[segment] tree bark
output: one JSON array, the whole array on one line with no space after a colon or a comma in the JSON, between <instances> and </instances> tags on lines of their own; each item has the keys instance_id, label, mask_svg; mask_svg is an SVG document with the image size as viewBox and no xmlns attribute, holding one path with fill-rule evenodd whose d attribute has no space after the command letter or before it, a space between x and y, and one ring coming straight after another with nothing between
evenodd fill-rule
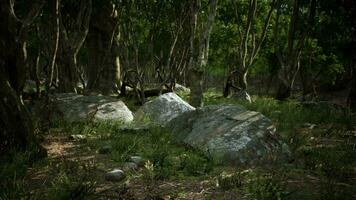
<instances>
[{"instance_id":1,"label":"tree bark","mask_svg":"<svg viewBox=\"0 0 356 200\"><path fill-rule=\"evenodd\" d=\"M53 81L54 75L55 66L56 62L59 44L60 32L60 5L61 0L55 0L55 2L51 1L50 2L50 9L53 14L52 14L50 18L51 22L50 24L53 25L50 27L54 30L50 30L53 31L51 35L54 35L53 41L54 40L53 48L53 52L51 56L51 60L49 64L48 69L45 86L46 91L47 95L49 91Z\"/></svg>"},{"instance_id":2,"label":"tree bark","mask_svg":"<svg viewBox=\"0 0 356 200\"><path fill-rule=\"evenodd\" d=\"M190 105L197 107L201 107L203 104L203 79L204 71L206 67L208 61L209 47L210 35L215 18L218 0L210 0L210 7L208 19L206 23L202 32L200 34L197 30L198 14L200 11L200 6L201 6L199 1L193 1L191 8L191 27L190 50L190 59L189 63L191 74L191 82ZM198 45L195 45L196 41L194 40L197 39Z\"/></svg>"},{"instance_id":3,"label":"tree bark","mask_svg":"<svg viewBox=\"0 0 356 200\"><path fill-rule=\"evenodd\" d=\"M264 22L264 25L260 37L259 35L257 39L256 32L254 22L256 17L257 7L257 0L249 0L248 15L246 25L243 30L239 28L239 36L240 40L239 44L237 48L238 49L237 62L234 68L232 68L233 72L230 73L229 76L235 76L233 77L227 77L230 81L225 84L224 89L224 97L228 97L231 91L231 87L237 89L237 92L246 91L247 89L247 77L249 68L252 66L255 60L266 37L271 18L276 6L276 0L271 1L271 6ZM237 12L237 18L240 19L241 17Z\"/></svg>"},{"instance_id":4,"label":"tree bark","mask_svg":"<svg viewBox=\"0 0 356 200\"><path fill-rule=\"evenodd\" d=\"M32 126L30 118L23 105L19 97L11 86L9 82L1 71L0 78L0 133L0 152L6 151L13 147L21 149L26 149L33 140L34 142L33 131Z\"/></svg>"},{"instance_id":5,"label":"tree bark","mask_svg":"<svg viewBox=\"0 0 356 200\"><path fill-rule=\"evenodd\" d=\"M62 46L60 49L58 57L57 56L58 68L59 92L75 92L76 94L76 84L78 81L77 66L76 58L76 54L71 52L67 50Z\"/></svg>"},{"instance_id":6,"label":"tree bark","mask_svg":"<svg viewBox=\"0 0 356 200\"><path fill-rule=\"evenodd\" d=\"M300 0L294 0L293 7L293 12L290 20L288 34L286 53L283 56L280 51L282 47L278 44L278 40L281 40L279 36L279 24L281 9L281 1L279 0L277 4L278 4L278 8L276 18L274 34L275 46L275 50L281 67L278 73L278 89L275 98L279 100L285 100L291 96L294 85L294 83L300 68L300 56L305 43L306 38L308 37L312 28L314 24L314 20L316 11L316 0L311 0L308 11L308 19L307 24L305 30L301 33L299 38L296 38L296 33L298 29L302 29L298 26L298 22L300 19Z\"/></svg>"},{"instance_id":7,"label":"tree bark","mask_svg":"<svg viewBox=\"0 0 356 200\"><path fill-rule=\"evenodd\" d=\"M350 22L351 20L352 22L352 29L353 27L351 44L350 46L353 47L352 50L352 58L351 63L353 71L353 80L348 98L348 105L350 108L352 112L356 112L356 23L354 19L355 19L356 15L356 5L355 1L349 0L347 1L345 1L345 6L347 9L349 13Z\"/></svg>"},{"instance_id":8,"label":"tree bark","mask_svg":"<svg viewBox=\"0 0 356 200\"><path fill-rule=\"evenodd\" d=\"M25 79L25 75L27 63L26 56L26 34L28 27L41 11L43 5L43 1L37 1L31 4L31 8L30 10L24 19L18 19L14 11L14 1L0 1L0 152L5 152L13 148L24 149L30 146L39 149L43 152L37 142L33 132L32 121L21 100L22 89Z\"/></svg>"},{"instance_id":9,"label":"tree bark","mask_svg":"<svg viewBox=\"0 0 356 200\"><path fill-rule=\"evenodd\" d=\"M90 23L90 30L88 35L87 42L89 61L86 71L88 80L87 89L90 90L99 92L103 94L109 94L117 91L120 86L120 64L118 48L119 37L120 37L118 29L118 11L109 1L100 9L94 15Z\"/></svg>"},{"instance_id":10,"label":"tree bark","mask_svg":"<svg viewBox=\"0 0 356 200\"><path fill-rule=\"evenodd\" d=\"M77 65L77 55L83 44L85 40L88 33L90 17L91 17L92 5L91 0L81 0L80 2L79 9L73 24L64 24L64 15L62 10L61 13L59 22L60 26L60 34L58 51L57 62L58 67L59 89L60 92L76 92L76 86L79 80ZM72 15L75 13L69 13Z\"/></svg>"},{"instance_id":11,"label":"tree bark","mask_svg":"<svg viewBox=\"0 0 356 200\"><path fill-rule=\"evenodd\" d=\"M199 71L198 69L192 69L191 72L191 81L192 81L190 89L191 89L190 98L190 104L195 107L199 107L203 106L203 71Z\"/></svg>"},{"instance_id":12,"label":"tree bark","mask_svg":"<svg viewBox=\"0 0 356 200\"><path fill-rule=\"evenodd\" d=\"M0 3L1 9L0 13L1 21L1 38L3 43L1 50L2 62L4 62L3 66L5 70L4 72L6 77L9 81L12 87L20 97L25 82L26 74L25 72L28 67L27 56L27 43L26 43L28 27L37 16L43 7L44 1L36 1L31 4L30 9L26 16L22 19L19 19L16 15L14 9L14 0L5 0Z\"/></svg>"}]
</instances>

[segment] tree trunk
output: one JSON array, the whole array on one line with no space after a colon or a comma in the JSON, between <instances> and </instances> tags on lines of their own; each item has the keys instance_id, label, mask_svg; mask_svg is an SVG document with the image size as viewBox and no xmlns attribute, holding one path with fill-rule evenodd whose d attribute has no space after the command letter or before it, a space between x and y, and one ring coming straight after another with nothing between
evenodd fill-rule
<instances>
[{"instance_id":1,"label":"tree trunk","mask_svg":"<svg viewBox=\"0 0 356 200\"><path fill-rule=\"evenodd\" d=\"M240 72L238 79L238 86L236 87L240 88L241 91L246 91L247 87L247 76L248 72L246 71L241 73Z\"/></svg>"},{"instance_id":2,"label":"tree trunk","mask_svg":"<svg viewBox=\"0 0 356 200\"><path fill-rule=\"evenodd\" d=\"M303 31L300 32L300 37L296 37L297 30L303 30L300 26L298 22L300 19L300 8L301 4L300 0L294 0L293 6L293 10L292 14L290 18L289 26L286 49L284 50L285 54L282 56L281 50L285 45L278 44L278 41L282 39L279 37L280 29L279 31L281 9L282 9L281 1L278 1L278 8L276 18L274 33L275 51L281 66L279 70L278 77L279 80L278 85L278 89L275 98L279 100L285 100L290 97L294 84L295 80L300 68L300 57L306 40L309 35L314 24L314 19L316 11L316 0L311 0L308 11L308 18L306 26Z\"/></svg>"},{"instance_id":3,"label":"tree trunk","mask_svg":"<svg viewBox=\"0 0 356 200\"><path fill-rule=\"evenodd\" d=\"M63 13L64 10L61 11L60 20L59 18L60 31L59 46L57 60L59 82L59 88L60 92L76 92L76 86L79 81L79 75L77 67L77 55L83 44L87 36L89 28L89 24L91 16L92 10L92 0L80 0L80 4L77 13ZM64 24L64 17L69 17L67 16L75 18L71 24ZM76 15L76 17L72 17Z\"/></svg>"},{"instance_id":4,"label":"tree trunk","mask_svg":"<svg viewBox=\"0 0 356 200\"><path fill-rule=\"evenodd\" d=\"M88 82L88 90L96 91L106 95L117 91L120 86L120 64L118 48L119 33L118 28L118 18L115 7L111 3L107 2L97 13L95 13L90 23L90 30L88 35L87 42L89 61L86 71Z\"/></svg>"},{"instance_id":5,"label":"tree trunk","mask_svg":"<svg viewBox=\"0 0 356 200\"><path fill-rule=\"evenodd\" d=\"M225 98L229 96L232 84L231 79L232 78L228 77L224 86L223 91L223 95Z\"/></svg>"},{"instance_id":6,"label":"tree trunk","mask_svg":"<svg viewBox=\"0 0 356 200\"><path fill-rule=\"evenodd\" d=\"M349 14L349 19L353 22L352 25L352 38L350 46L353 47L352 50L352 57L351 64L353 71L353 80L348 98L348 104L351 110L351 111L356 112L356 23L354 19L355 19L356 15L356 5L355 1L349 0L345 2L345 6L347 9L350 15Z\"/></svg>"},{"instance_id":7,"label":"tree trunk","mask_svg":"<svg viewBox=\"0 0 356 200\"><path fill-rule=\"evenodd\" d=\"M236 91L237 93L248 90L247 89L247 79L248 71L246 71L247 69L243 70L236 70L229 75L226 82L224 87L223 94L224 97L228 97L231 93L233 88L235 93ZM235 75L236 74L238 75Z\"/></svg>"},{"instance_id":8,"label":"tree trunk","mask_svg":"<svg viewBox=\"0 0 356 200\"><path fill-rule=\"evenodd\" d=\"M197 28L198 24L198 14L201 8L200 1L194 1L191 5L191 25L190 48L190 59L189 63L191 75L191 84L190 102L192 106L199 107L203 105L203 80L204 70L206 66L208 61L209 49L210 35L215 18L218 0L210 0L210 7L209 12L208 19L206 23L202 25L203 29L200 33ZM198 45L195 44L198 43Z\"/></svg>"},{"instance_id":9,"label":"tree trunk","mask_svg":"<svg viewBox=\"0 0 356 200\"><path fill-rule=\"evenodd\" d=\"M290 84L292 81L286 78L282 71L280 70L277 77L277 91L275 95L275 99L282 101L285 100L291 96L292 85Z\"/></svg>"},{"instance_id":10,"label":"tree trunk","mask_svg":"<svg viewBox=\"0 0 356 200\"><path fill-rule=\"evenodd\" d=\"M190 99L190 104L195 107L199 107L203 106L203 72L195 69L191 70L191 85L190 90L191 88Z\"/></svg>"},{"instance_id":11,"label":"tree trunk","mask_svg":"<svg viewBox=\"0 0 356 200\"><path fill-rule=\"evenodd\" d=\"M353 78L349 95L347 101L349 108L350 106L351 111L355 112L356 110L356 49L354 49L352 53L353 53L353 57L351 63L353 71ZM352 41L354 48L356 44L356 41ZM356 35L355 33L354 35ZM356 34L356 31L355 32Z\"/></svg>"},{"instance_id":12,"label":"tree trunk","mask_svg":"<svg viewBox=\"0 0 356 200\"><path fill-rule=\"evenodd\" d=\"M57 58L58 64L58 69L59 75L58 73L59 83L59 92L76 92L76 85L79 79L77 71L77 69L76 54L70 53L71 52L67 52L62 48L60 49L66 53L61 52L60 54Z\"/></svg>"},{"instance_id":13,"label":"tree trunk","mask_svg":"<svg viewBox=\"0 0 356 200\"><path fill-rule=\"evenodd\" d=\"M283 101L290 97L291 95L291 90L290 86L283 81L280 80L279 79L277 92L275 98L278 100Z\"/></svg>"},{"instance_id":14,"label":"tree trunk","mask_svg":"<svg viewBox=\"0 0 356 200\"><path fill-rule=\"evenodd\" d=\"M35 147L39 147L39 146L34 136L31 119L20 99L24 83L27 63L26 56L26 34L28 26L38 14L42 8L43 4L40 2L35 2L31 5L31 9L30 13L23 21L18 19L13 11L14 7L11 1L1 1L0 6L0 90L0 155L4 155L2 153L14 148L24 149L30 146ZM36 148L42 150L44 148Z\"/></svg>"},{"instance_id":15,"label":"tree trunk","mask_svg":"<svg viewBox=\"0 0 356 200\"><path fill-rule=\"evenodd\" d=\"M9 82L1 72L0 77L0 136L0 152L5 151L12 147L16 148L25 149L33 139L33 133L31 121L29 116L14 89L11 87Z\"/></svg>"}]
</instances>

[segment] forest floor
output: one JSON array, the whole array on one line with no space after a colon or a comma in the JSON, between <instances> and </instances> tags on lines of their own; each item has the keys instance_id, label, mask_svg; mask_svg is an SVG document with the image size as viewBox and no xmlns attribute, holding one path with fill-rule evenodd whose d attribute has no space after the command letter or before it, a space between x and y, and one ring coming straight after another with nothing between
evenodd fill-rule
<instances>
[{"instance_id":1,"label":"forest floor","mask_svg":"<svg viewBox=\"0 0 356 200\"><path fill-rule=\"evenodd\" d=\"M205 97L205 104L237 103L242 104L248 109L258 111L269 117L276 125L279 133L292 149L294 159L291 163L275 166L257 166L250 168L241 167L237 168L220 166L200 152L183 145L172 142L168 131L157 127L147 129L129 130L120 129L118 124L98 123L67 123L55 121L51 123L49 131L43 135L43 145L48 151L48 157L42 160L31 163L28 158L28 154L15 152L9 161L2 164L0 169L1 188L0 199L187 199L356 199L356 120L354 115L338 108L303 107L298 103L292 101L283 103L267 98L254 98L254 102L250 104L231 99L225 99L215 92L206 92ZM111 169L123 167L130 157L138 155L146 159L145 165L137 169L125 171L126 178L119 182L112 182L105 180L105 173ZM99 149L109 144L112 148L111 153L103 154L98 153Z\"/></svg>"}]
</instances>

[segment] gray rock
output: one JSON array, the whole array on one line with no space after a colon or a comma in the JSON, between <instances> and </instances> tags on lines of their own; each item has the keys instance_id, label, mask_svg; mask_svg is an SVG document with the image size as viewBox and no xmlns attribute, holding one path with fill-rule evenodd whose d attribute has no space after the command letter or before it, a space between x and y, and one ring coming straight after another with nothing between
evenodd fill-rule
<instances>
[{"instance_id":1,"label":"gray rock","mask_svg":"<svg viewBox=\"0 0 356 200\"><path fill-rule=\"evenodd\" d=\"M108 181L117 182L122 181L125 177L125 176L124 172L120 169L115 169L111 171L106 173L105 175L105 179Z\"/></svg>"},{"instance_id":2,"label":"gray rock","mask_svg":"<svg viewBox=\"0 0 356 200\"><path fill-rule=\"evenodd\" d=\"M247 110L241 106L235 105L214 105L198 108L197 110L184 113L171 121L167 126L171 129L174 137L177 141L182 142L203 151L207 154L212 156L221 163L235 165L245 164L250 165L278 160L284 160L289 157L289 150L287 145L281 140L276 132L275 128L270 120L260 113Z\"/></svg>"},{"instance_id":3,"label":"gray rock","mask_svg":"<svg viewBox=\"0 0 356 200\"><path fill-rule=\"evenodd\" d=\"M136 164L137 166L141 167L145 165L146 160L139 156L131 156L129 160L131 162Z\"/></svg>"},{"instance_id":4,"label":"gray rock","mask_svg":"<svg viewBox=\"0 0 356 200\"><path fill-rule=\"evenodd\" d=\"M140 122L144 121L148 118L152 123L165 126L170 120L185 112L195 110L195 108L190 105L179 97L179 96L174 93L166 93L144 104L135 114L136 120Z\"/></svg>"},{"instance_id":5,"label":"gray rock","mask_svg":"<svg viewBox=\"0 0 356 200\"><path fill-rule=\"evenodd\" d=\"M241 91L241 92L236 93L232 96L233 98L246 101L250 103L252 102L250 95L245 91Z\"/></svg>"},{"instance_id":6,"label":"gray rock","mask_svg":"<svg viewBox=\"0 0 356 200\"><path fill-rule=\"evenodd\" d=\"M110 145L104 145L106 146L101 146L103 147L99 148L98 153L101 154L110 154L112 151L112 146Z\"/></svg>"},{"instance_id":7,"label":"gray rock","mask_svg":"<svg viewBox=\"0 0 356 200\"><path fill-rule=\"evenodd\" d=\"M134 170L132 171L138 170L139 167L136 163L132 162L125 162L123 165L124 172L125 171L130 171Z\"/></svg>"},{"instance_id":8,"label":"gray rock","mask_svg":"<svg viewBox=\"0 0 356 200\"><path fill-rule=\"evenodd\" d=\"M80 95L73 93L63 93L61 94L55 94L53 97L55 104L59 111L62 115L63 119L70 122L79 121L113 121L125 123L130 123L133 119L133 115L132 113L123 102L112 97L106 96L86 96Z\"/></svg>"},{"instance_id":9,"label":"gray rock","mask_svg":"<svg viewBox=\"0 0 356 200\"><path fill-rule=\"evenodd\" d=\"M176 85L175 83L175 88L173 89L177 92L179 92L190 93L190 89L184 86L177 83Z\"/></svg>"}]
</instances>

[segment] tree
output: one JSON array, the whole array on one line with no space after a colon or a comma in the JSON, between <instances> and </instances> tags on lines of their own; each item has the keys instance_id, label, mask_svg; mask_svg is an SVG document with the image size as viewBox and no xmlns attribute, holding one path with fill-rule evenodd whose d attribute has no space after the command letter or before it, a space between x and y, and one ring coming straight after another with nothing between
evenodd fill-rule
<instances>
[{"instance_id":1,"label":"tree","mask_svg":"<svg viewBox=\"0 0 356 200\"><path fill-rule=\"evenodd\" d=\"M96 4L96 8L94 11L90 21L90 28L86 42L88 51L88 57L89 61L86 69L88 82L87 87L88 90L95 90L104 94L109 94L118 91L118 87L120 87L120 70L119 47L119 41L120 37L119 28L119 17L121 14L120 5L107 1L103 1Z\"/></svg>"},{"instance_id":2,"label":"tree","mask_svg":"<svg viewBox=\"0 0 356 200\"><path fill-rule=\"evenodd\" d=\"M316 0L311 0L309 5L308 14L308 19L306 24L301 23L301 18L300 14L301 10L301 0L293 0L292 13L289 20L289 26L287 35L286 46L283 39L280 35L281 29L280 30L281 24L281 13L283 8L289 6L282 6L281 0L278 0L277 6L277 12L274 30L275 52L278 58L280 64L280 68L278 74L278 78L279 84L276 96L276 99L280 100L284 100L290 96L293 88L296 77L300 68L300 58L306 39L309 35L314 23L314 19L316 11Z\"/></svg>"},{"instance_id":3,"label":"tree","mask_svg":"<svg viewBox=\"0 0 356 200\"><path fill-rule=\"evenodd\" d=\"M190 105L197 107L202 106L203 102L203 77L204 71L207 65L209 52L209 46L210 36L215 18L218 0L210 0L210 7L207 18L206 22L202 21L202 16L200 16L200 20L198 21L199 17L202 7L202 2L198 0L191 1L189 13L190 17L190 44L189 55L190 57L189 62L189 66L191 82ZM202 24L198 24L199 21Z\"/></svg>"},{"instance_id":4,"label":"tree","mask_svg":"<svg viewBox=\"0 0 356 200\"><path fill-rule=\"evenodd\" d=\"M25 72L28 65L27 60L27 56L26 45L28 28L39 14L44 4L44 1L38 1L32 2L29 10L23 19L19 19L14 10L15 0L0 1L0 142L0 151L6 151L12 148L24 149L33 145L38 147L38 144L34 136L31 119L24 106L21 99L21 95L25 80Z\"/></svg>"},{"instance_id":5,"label":"tree","mask_svg":"<svg viewBox=\"0 0 356 200\"><path fill-rule=\"evenodd\" d=\"M59 25L60 29L60 33L57 59L59 84L59 92L76 92L76 85L79 79L78 75L77 58L78 53L82 46L85 40L88 33L89 27L89 23L91 15L92 6L91 0L82 0L73 2L64 0L62 3L62 7L63 7L60 11Z\"/></svg>"},{"instance_id":6,"label":"tree","mask_svg":"<svg viewBox=\"0 0 356 200\"><path fill-rule=\"evenodd\" d=\"M348 96L348 104L350 108L352 111L356 111L356 48L355 50L356 42L356 23L354 19L356 18L356 2L351 0L345 1L344 5L347 11L347 16L346 18L350 21L351 25L350 24L351 34L350 46L351 48L351 66L353 74L353 80L352 80L350 92Z\"/></svg>"},{"instance_id":7,"label":"tree","mask_svg":"<svg viewBox=\"0 0 356 200\"><path fill-rule=\"evenodd\" d=\"M230 93L230 87L234 87L240 91L245 91L247 88L247 78L248 72L250 68L253 64L261 48L262 44L266 37L271 18L276 4L276 0L273 0L267 15L264 21L261 33L257 33L257 25L255 21L257 20L257 0L249 0L248 6L248 10L246 22L244 23L242 19L243 18L242 13L239 12L238 8L234 8L236 9L238 32L238 40L237 53L235 67L232 68L228 75L227 80L224 87L224 96L227 97Z\"/></svg>"}]
</instances>

